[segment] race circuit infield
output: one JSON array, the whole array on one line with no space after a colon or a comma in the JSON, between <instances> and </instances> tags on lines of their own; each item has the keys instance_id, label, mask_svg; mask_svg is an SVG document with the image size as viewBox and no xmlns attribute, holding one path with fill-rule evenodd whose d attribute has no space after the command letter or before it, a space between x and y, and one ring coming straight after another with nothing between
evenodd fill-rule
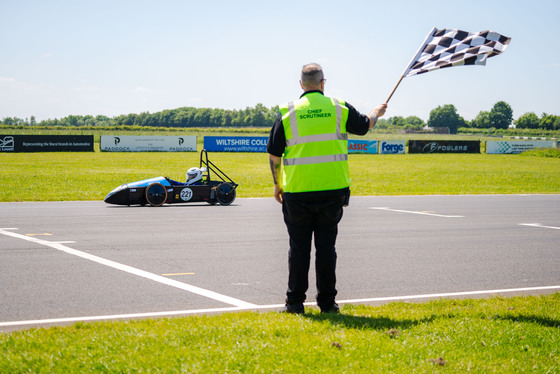
<instances>
[{"instance_id":1,"label":"race circuit infield","mask_svg":"<svg viewBox=\"0 0 560 374\"><path fill-rule=\"evenodd\" d=\"M160 317L245 310L276 310L283 305L286 290L288 236L282 219L281 206L272 199L238 199L230 206L195 204L169 205L157 208L112 206L101 202L56 202L0 203L0 331L73 323L79 321ZM337 245L338 259L338 302L376 304L399 300L423 300L454 297L487 297L498 294L504 295L535 294L560 291L560 195L461 195L457 196L419 196L353 197L340 225ZM313 264L310 274L309 305L313 305L315 293Z\"/></svg>"}]
</instances>

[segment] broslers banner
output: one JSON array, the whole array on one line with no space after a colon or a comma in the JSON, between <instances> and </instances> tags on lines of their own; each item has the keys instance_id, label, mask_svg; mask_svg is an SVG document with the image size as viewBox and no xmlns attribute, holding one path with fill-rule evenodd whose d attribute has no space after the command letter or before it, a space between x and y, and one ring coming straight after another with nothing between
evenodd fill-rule
<instances>
[{"instance_id":1,"label":"broslers banner","mask_svg":"<svg viewBox=\"0 0 560 374\"><path fill-rule=\"evenodd\" d=\"M0 135L0 152L94 152L94 139L93 135Z\"/></svg>"},{"instance_id":2,"label":"broslers banner","mask_svg":"<svg viewBox=\"0 0 560 374\"><path fill-rule=\"evenodd\" d=\"M406 142L405 140L382 140L381 142L380 140L379 153L382 154L405 154Z\"/></svg>"},{"instance_id":3,"label":"broslers banner","mask_svg":"<svg viewBox=\"0 0 560 374\"><path fill-rule=\"evenodd\" d=\"M100 150L112 152L196 152L197 148L196 140L197 136L136 136L102 135L100 138Z\"/></svg>"},{"instance_id":4,"label":"broslers banner","mask_svg":"<svg viewBox=\"0 0 560 374\"><path fill-rule=\"evenodd\" d=\"M348 139L348 153L359 153L378 154L378 140L362 140Z\"/></svg>"},{"instance_id":5,"label":"broslers banner","mask_svg":"<svg viewBox=\"0 0 560 374\"><path fill-rule=\"evenodd\" d=\"M265 153L268 140L268 137L240 137L218 136L204 136L204 150L215 152L261 152Z\"/></svg>"},{"instance_id":6,"label":"broslers banner","mask_svg":"<svg viewBox=\"0 0 560 374\"><path fill-rule=\"evenodd\" d=\"M476 153L480 153L480 141L459 141L439 140L435 141L425 140L409 140L409 153Z\"/></svg>"},{"instance_id":7,"label":"broslers banner","mask_svg":"<svg viewBox=\"0 0 560 374\"><path fill-rule=\"evenodd\" d=\"M530 150L537 148L555 148L555 141L486 141L486 153L491 154L516 154L521 153L525 151Z\"/></svg>"}]
</instances>

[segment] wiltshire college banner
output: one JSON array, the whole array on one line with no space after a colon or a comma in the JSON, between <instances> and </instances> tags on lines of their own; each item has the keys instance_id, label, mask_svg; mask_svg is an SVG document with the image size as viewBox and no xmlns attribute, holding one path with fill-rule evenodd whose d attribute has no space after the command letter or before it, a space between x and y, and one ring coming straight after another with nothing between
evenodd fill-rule
<instances>
[{"instance_id":1,"label":"wiltshire college banner","mask_svg":"<svg viewBox=\"0 0 560 374\"><path fill-rule=\"evenodd\" d=\"M100 137L100 150L112 152L196 152L197 148L197 136L121 136L117 135L113 136L104 135Z\"/></svg>"},{"instance_id":2,"label":"wiltshire college banner","mask_svg":"<svg viewBox=\"0 0 560 374\"><path fill-rule=\"evenodd\" d=\"M440 140L434 141L426 140L409 140L409 153L480 153L480 141L458 141Z\"/></svg>"},{"instance_id":3,"label":"wiltshire college banner","mask_svg":"<svg viewBox=\"0 0 560 374\"><path fill-rule=\"evenodd\" d=\"M94 139L93 135L0 135L0 152L94 152Z\"/></svg>"},{"instance_id":4,"label":"wiltshire college banner","mask_svg":"<svg viewBox=\"0 0 560 374\"><path fill-rule=\"evenodd\" d=\"M204 149L213 152L258 152L265 153L268 140L268 137L243 137L221 136L204 136Z\"/></svg>"}]
</instances>

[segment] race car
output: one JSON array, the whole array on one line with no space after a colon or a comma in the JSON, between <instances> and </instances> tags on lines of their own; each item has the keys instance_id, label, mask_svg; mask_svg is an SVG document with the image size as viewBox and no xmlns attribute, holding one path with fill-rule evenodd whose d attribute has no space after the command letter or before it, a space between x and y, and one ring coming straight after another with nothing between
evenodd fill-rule
<instances>
[{"instance_id":1,"label":"race car","mask_svg":"<svg viewBox=\"0 0 560 374\"><path fill-rule=\"evenodd\" d=\"M162 176L121 185L112 190L104 199L105 203L120 205L144 205L148 204L155 207L159 207L166 203L170 204L177 203L204 202L211 204L229 205L235 200L237 184L211 162L209 161L207 152L203 149L200 155L200 167L189 169L186 183L173 180ZM218 180L210 179L212 173Z\"/></svg>"}]
</instances>

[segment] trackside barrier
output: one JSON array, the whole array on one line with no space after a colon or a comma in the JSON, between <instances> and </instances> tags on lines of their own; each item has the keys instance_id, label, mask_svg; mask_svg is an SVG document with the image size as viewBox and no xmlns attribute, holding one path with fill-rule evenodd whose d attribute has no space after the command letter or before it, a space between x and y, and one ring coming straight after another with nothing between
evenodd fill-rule
<instances>
[{"instance_id":1,"label":"trackside barrier","mask_svg":"<svg viewBox=\"0 0 560 374\"><path fill-rule=\"evenodd\" d=\"M0 153L25 152L94 152L94 135L0 135ZM197 136L148 136L102 135L100 139L100 151L114 152L197 152ZM236 136L205 136L204 141L204 148L211 152L257 152L266 153L268 137ZM408 145L408 153L481 153L481 141L423 140L409 140ZM374 140L348 139L348 153L387 154L405 154L407 141L403 140ZM486 142L486 154L515 154L538 148L560 148L560 141L555 139L549 140L491 141Z\"/></svg>"},{"instance_id":2,"label":"trackside barrier","mask_svg":"<svg viewBox=\"0 0 560 374\"><path fill-rule=\"evenodd\" d=\"M94 152L94 135L0 135L0 153L31 152Z\"/></svg>"},{"instance_id":3,"label":"trackside barrier","mask_svg":"<svg viewBox=\"0 0 560 374\"><path fill-rule=\"evenodd\" d=\"M537 148L555 148L555 141L486 141L486 154L518 154L528 150L531 150Z\"/></svg>"},{"instance_id":4,"label":"trackside barrier","mask_svg":"<svg viewBox=\"0 0 560 374\"><path fill-rule=\"evenodd\" d=\"M266 148L268 140L268 137L252 137L214 136L204 136L204 149L211 152L266 152Z\"/></svg>"},{"instance_id":5,"label":"trackside barrier","mask_svg":"<svg viewBox=\"0 0 560 374\"><path fill-rule=\"evenodd\" d=\"M348 153L357 153L378 154L378 140L362 140L348 139Z\"/></svg>"},{"instance_id":6,"label":"trackside barrier","mask_svg":"<svg viewBox=\"0 0 560 374\"><path fill-rule=\"evenodd\" d=\"M409 140L409 153L480 153L480 141L461 141L439 140Z\"/></svg>"},{"instance_id":7,"label":"trackside barrier","mask_svg":"<svg viewBox=\"0 0 560 374\"><path fill-rule=\"evenodd\" d=\"M136 136L102 135L100 138L100 150L111 152L197 152L197 136Z\"/></svg>"},{"instance_id":8,"label":"trackside barrier","mask_svg":"<svg viewBox=\"0 0 560 374\"><path fill-rule=\"evenodd\" d=\"M379 153L382 154L405 154L406 146L406 141L404 140L382 140L381 142L380 140Z\"/></svg>"}]
</instances>

